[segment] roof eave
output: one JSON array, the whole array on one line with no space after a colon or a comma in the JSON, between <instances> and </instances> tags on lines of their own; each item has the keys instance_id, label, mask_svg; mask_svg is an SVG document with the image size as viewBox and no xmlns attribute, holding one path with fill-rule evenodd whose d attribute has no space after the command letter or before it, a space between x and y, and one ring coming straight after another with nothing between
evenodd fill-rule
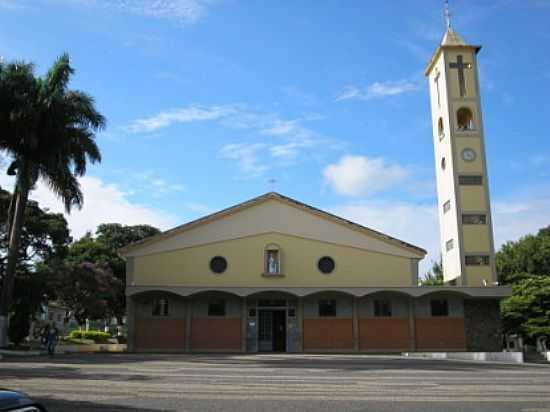
<instances>
[{"instance_id":1,"label":"roof eave","mask_svg":"<svg viewBox=\"0 0 550 412\"><path fill-rule=\"evenodd\" d=\"M424 249L401 240L340 217L275 192L270 192L198 219L175 227L159 234L141 240L130 244L118 250L118 254L124 258L128 256L130 251L143 246L159 241L217 218L226 216L266 200L271 199L289 203L306 210L311 213L320 214L324 217L337 221L337 223L349 225L355 228L366 232L381 240L405 249L417 255L418 259L422 259L427 255L427 251Z\"/></svg>"}]
</instances>

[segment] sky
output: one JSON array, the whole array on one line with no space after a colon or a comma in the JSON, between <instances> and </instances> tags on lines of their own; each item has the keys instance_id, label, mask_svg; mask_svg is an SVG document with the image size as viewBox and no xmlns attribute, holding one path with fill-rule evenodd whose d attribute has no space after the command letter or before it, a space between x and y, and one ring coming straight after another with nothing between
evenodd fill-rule
<instances>
[{"instance_id":1,"label":"sky","mask_svg":"<svg viewBox=\"0 0 550 412\"><path fill-rule=\"evenodd\" d=\"M439 235L428 84L422 72L444 33L443 0L392 1L326 0L267 1L221 0L0 0L0 55L5 61L20 60L35 62L37 74L43 75L58 56L67 51L76 72L70 87L90 93L109 122L107 128L97 136L104 160L91 168L81 182L85 198L84 207L66 216L75 239L102 223L148 224L167 229L273 190L427 249L429 253L420 266L423 273L439 255ZM468 42L484 46L478 55L490 190L497 247L550 224L550 140L549 136L550 48L550 0L451 0L452 25ZM40 183L31 196L52 211L63 211L62 204ZM0 185L9 189L12 183L2 172Z\"/></svg>"}]
</instances>

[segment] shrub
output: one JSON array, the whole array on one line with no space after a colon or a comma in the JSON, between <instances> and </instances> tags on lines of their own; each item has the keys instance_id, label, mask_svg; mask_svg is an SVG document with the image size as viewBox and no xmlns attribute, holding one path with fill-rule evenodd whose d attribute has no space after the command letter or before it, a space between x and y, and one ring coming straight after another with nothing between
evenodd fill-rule
<instances>
[{"instance_id":1,"label":"shrub","mask_svg":"<svg viewBox=\"0 0 550 412\"><path fill-rule=\"evenodd\" d=\"M108 343L108 339L110 338L110 334L105 332L97 331L90 330L86 331L75 330L70 333L70 339L88 339L92 340L96 343Z\"/></svg>"},{"instance_id":2,"label":"shrub","mask_svg":"<svg viewBox=\"0 0 550 412\"><path fill-rule=\"evenodd\" d=\"M10 319L8 334L11 341L17 346L29 335L29 332L31 320L31 315L28 311L22 310L24 311L18 311L13 314Z\"/></svg>"}]
</instances>

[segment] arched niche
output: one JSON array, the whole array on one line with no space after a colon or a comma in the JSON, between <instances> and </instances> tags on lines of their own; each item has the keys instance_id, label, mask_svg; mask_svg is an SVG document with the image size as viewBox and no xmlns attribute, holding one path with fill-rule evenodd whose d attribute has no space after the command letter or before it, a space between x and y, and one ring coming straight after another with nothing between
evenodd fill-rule
<instances>
[{"instance_id":1,"label":"arched niche","mask_svg":"<svg viewBox=\"0 0 550 412\"><path fill-rule=\"evenodd\" d=\"M476 129L473 113L471 109L467 107L461 107L457 112L457 129L460 131L470 131Z\"/></svg>"},{"instance_id":2,"label":"arched niche","mask_svg":"<svg viewBox=\"0 0 550 412\"><path fill-rule=\"evenodd\" d=\"M281 249L279 245L274 243L268 243L264 248L264 274L274 276L282 274L282 253Z\"/></svg>"}]
</instances>

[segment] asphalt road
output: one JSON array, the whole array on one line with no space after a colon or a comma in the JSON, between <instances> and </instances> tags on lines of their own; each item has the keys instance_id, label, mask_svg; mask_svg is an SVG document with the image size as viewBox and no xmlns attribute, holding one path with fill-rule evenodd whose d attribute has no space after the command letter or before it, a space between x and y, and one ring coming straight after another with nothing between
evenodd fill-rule
<instances>
[{"instance_id":1,"label":"asphalt road","mask_svg":"<svg viewBox=\"0 0 550 412\"><path fill-rule=\"evenodd\" d=\"M335 355L188 355L76 354L47 358L11 358L0 361L0 386L24 391L45 404L52 411L231 411L248 412L303 411L436 412L472 411L517 412L550 412L550 365L509 365L436 360L418 360L386 356Z\"/></svg>"}]
</instances>

